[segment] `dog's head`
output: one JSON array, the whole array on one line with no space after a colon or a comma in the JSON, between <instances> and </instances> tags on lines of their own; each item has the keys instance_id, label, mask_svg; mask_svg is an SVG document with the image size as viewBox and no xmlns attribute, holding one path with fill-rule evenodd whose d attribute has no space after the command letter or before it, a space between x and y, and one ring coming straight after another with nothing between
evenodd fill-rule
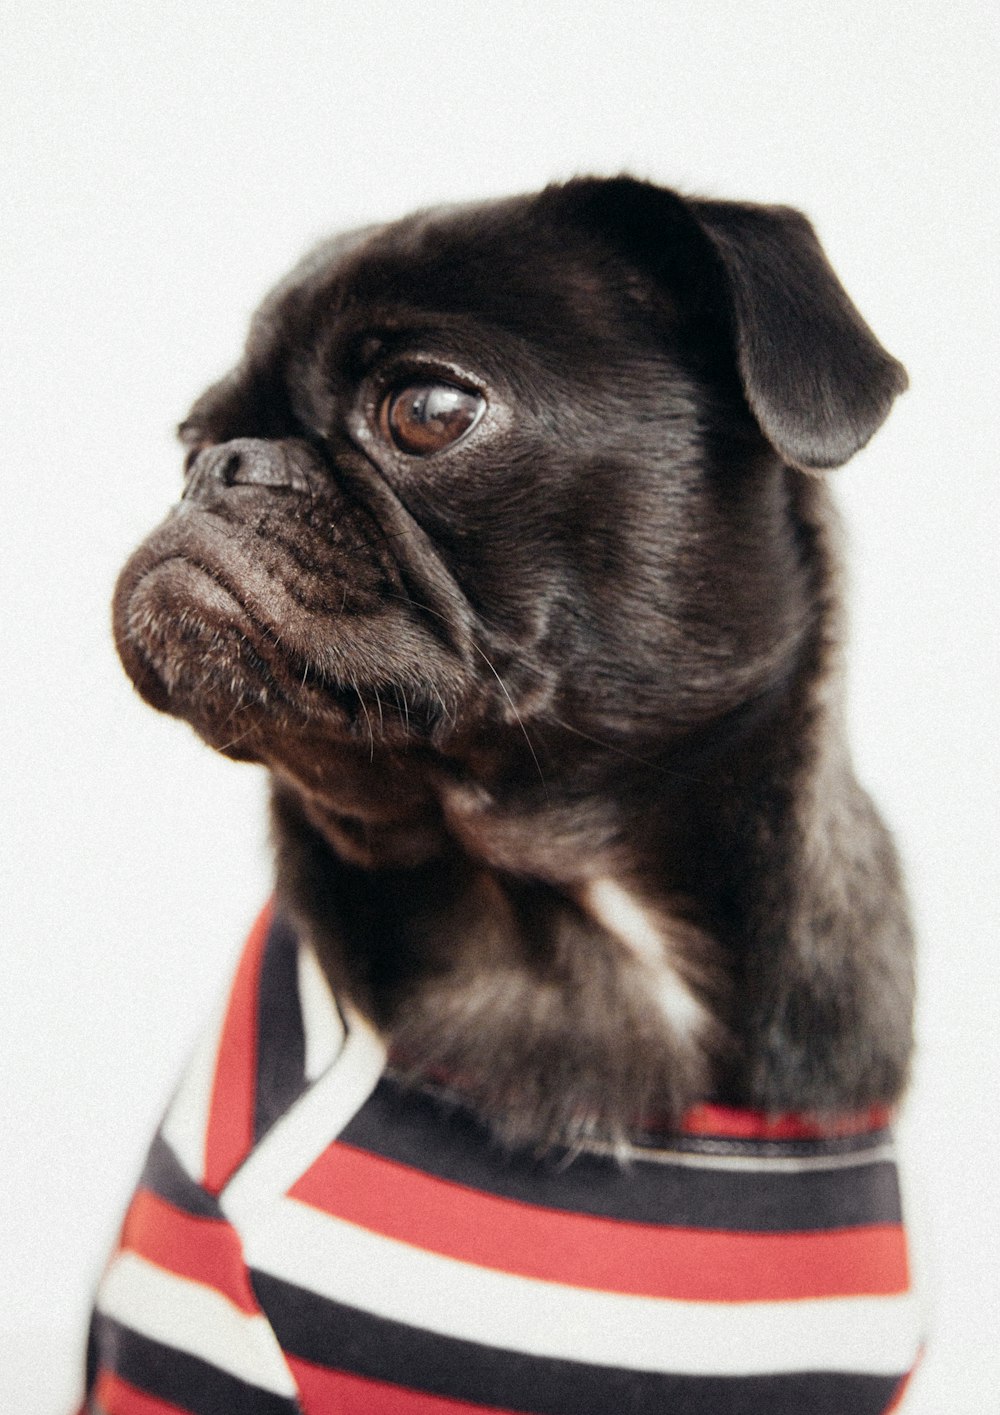
<instances>
[{"instance_id":1,"label":"dog's head","mask_svg":"<svg viewBox=\"0 0 1000 1415\"><path fill-rule=\"evenodd\" d=\"M361 859L415 859L487 802L596 796L633 759L657 754L758 702L791 674L815 618L819 588L793 504L800 473L841 464L874 433L906 379L899 365L880 347L836 281L807 222L792 210L693 200L627 178L577 181L528 197L432 212L330 241L305 260L262 305L237 368L200 398L180 428L189 453L183 500L126 565L115 595L115 634L126 669L151 704L185 718L222 753L265 763L309 801L339 847Z\"/></svg>"}]
</instances>

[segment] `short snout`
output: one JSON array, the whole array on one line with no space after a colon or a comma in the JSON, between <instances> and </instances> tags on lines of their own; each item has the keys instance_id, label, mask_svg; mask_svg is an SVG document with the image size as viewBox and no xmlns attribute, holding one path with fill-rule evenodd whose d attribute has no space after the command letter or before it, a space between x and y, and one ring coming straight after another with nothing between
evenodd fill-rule
<instances>
[{"instance_id":1,"label":"short snout","mask_svg":"<svg viewBox=\"0 0 1000 1415\"><path fill-rule=\"evenodd\" d=\"M222 490L238 485L263 487L309 494L312 489L310 473L312 457L305 447L289 440L278 441L253 438L238 438L202 449L191 465L183 494L184 501L197 502L216 498Z\"/></svg>"}]
</instances>

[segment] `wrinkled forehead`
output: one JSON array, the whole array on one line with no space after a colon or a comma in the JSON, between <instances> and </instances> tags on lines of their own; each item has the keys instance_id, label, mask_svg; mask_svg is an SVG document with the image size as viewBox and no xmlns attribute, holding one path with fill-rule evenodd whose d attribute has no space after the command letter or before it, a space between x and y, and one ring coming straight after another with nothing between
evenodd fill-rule
<instances>
[{"instance_id":1,"label":"wrinkled forehead","mask_svg":"<svg viewBox=\"0 0 1000 1415\"><path fill-rule=\"evenodd\" d=\"M308 255L272 293L259 315L268 324L276 314L285 325L291 320L320 339L334 326L390 328L472 316L485 325L528 339L535 345L579 348L582 341L617 339L634 303L635 275L614 262L594 238L527 197L482 204L435 208L384 226L360 228L325 241Z\"/></svg>"}]
</instances>

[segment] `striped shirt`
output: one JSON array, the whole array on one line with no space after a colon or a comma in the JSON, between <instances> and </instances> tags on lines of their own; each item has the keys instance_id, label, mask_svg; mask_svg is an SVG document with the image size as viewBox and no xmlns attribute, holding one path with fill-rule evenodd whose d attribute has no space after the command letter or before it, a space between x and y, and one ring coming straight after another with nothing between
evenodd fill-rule
<instances>
[{"instance_id":1,"label":"striped shirt","mask_svg":"<svg viewBox=\"0 0 1000 1415\"><path fill-rule=\"evenodd\" d=\"M880 1415L896 1407L919 1350L919 1320L910 1281L892 1140L883 1115L820 1133L804 1122L703 1105L677 1136L637 1138L626 1163L594 1147L561 1160L506 1153L445 1091L406 1089L395 1079L382 1042L359 1016L339 1010L313 954L282 917L266 910L251 933L229 992L166 1113L98 1293L89 1349L85 1412L101 1415L459 1415L511 1411L551 1415Z\"/></svg>"}]
</instances>

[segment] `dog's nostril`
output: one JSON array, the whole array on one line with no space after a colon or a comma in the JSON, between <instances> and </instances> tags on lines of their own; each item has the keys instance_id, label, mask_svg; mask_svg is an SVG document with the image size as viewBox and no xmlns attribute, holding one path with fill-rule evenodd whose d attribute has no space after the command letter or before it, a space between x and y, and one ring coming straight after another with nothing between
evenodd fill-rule
<instances>
[{"instance_id":1,"label":"dog's nostril","mask_svg":"<svg viewBox=\"0 0 1000 1415\"><path fill-rule=\"evenodd\" d=\"M237 474L240 466L241 453L233 451L223 460L217 474L220 481L227 487L234 485L239 479Z\"/></svg>"}]
</instances>

